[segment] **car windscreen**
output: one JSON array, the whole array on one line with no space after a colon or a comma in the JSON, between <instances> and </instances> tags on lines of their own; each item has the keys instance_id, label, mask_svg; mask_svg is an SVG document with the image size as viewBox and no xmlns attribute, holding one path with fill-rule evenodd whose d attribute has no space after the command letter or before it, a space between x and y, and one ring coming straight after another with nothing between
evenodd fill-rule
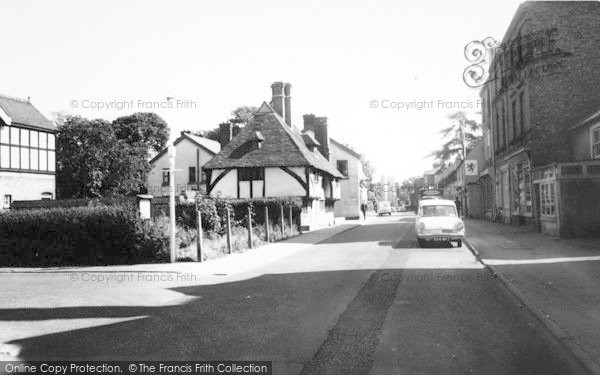
<instances>
[{"instance_id":1,"label":"car windscreen","mask_svg":"<svg viewBox=\"0 0 600 375\"><path fill-rule=\"evenodd\" d=\"M426 217L435 216L457 216L456 210L454 206L450 205L426 205L422 207L422 216Z\"/></svg>"}]
</instances>

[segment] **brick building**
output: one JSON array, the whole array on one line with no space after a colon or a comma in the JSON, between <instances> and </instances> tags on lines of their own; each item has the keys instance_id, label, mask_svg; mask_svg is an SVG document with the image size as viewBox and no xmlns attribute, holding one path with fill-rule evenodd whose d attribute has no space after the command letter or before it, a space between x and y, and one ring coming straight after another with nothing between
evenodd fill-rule
<instances>
[{"instance_id":1,"label":"brick building","mask_svg":"<svg viewBox=\"0 0 600 375\"><path fill-rule=\"evenodd\" d=\"M490 174L494 177L495 191L495 205L501 208L506 222L530 225L545 233L559 234L559 212L556 182L545 174L533 173L550 165L573 161L572 147L568 141L572 134L569 129L581 121L582 117L596 111L600 100L600 25L600 2L564 2L528 1L520 5L510 24L499 48L493 51L489 79L480 92L484 103L483 118L484 127L489 129L493 169Z\"/></svg>"}]
</instances>

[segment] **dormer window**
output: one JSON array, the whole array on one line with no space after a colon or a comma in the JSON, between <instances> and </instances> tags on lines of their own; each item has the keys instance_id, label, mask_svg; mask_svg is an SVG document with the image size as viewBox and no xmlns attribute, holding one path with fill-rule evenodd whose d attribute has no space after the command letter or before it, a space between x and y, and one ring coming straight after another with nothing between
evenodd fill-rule
<instances>
[{"instance_id":1,"label":"dormer window","mask_svg":"<svg viewBox=\"0 0 600 375\"><path fill-rule=\"evenodd\" d=\"M306 131L306 132L302 134L302 138L307 148L313 153L315 153L318 148L319 145L320 147L320 143L316 140L313 132L311 131Z\"/></svg>"},{"instance_id":2,"label":"dormer window","mask_svg":"<svg viewBox=\"0 0 600 375\"><path fill-rule=\"evenodd\" d=\"M253 149L256 150L260 150L265 139L263 135L258 131L255 131L253 135L251 139L251 140L253 144Z\"/></svg>"}]
</instances>

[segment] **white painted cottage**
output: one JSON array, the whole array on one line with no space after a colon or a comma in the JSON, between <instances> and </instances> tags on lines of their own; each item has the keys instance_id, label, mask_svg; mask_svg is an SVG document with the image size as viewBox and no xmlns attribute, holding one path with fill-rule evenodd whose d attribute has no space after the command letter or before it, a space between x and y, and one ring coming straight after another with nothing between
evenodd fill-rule
<instances>
[{"instance_id":1,"label":"white painted cottage","mask_svg":"<svg viewBox=\"0 0 600 375\"><path fill-rule=\"evenodd\" d=\"M187 132L182 132L180 137L175 140L174 145L176 150L175 167L175 193L179 195L181 194L193 197L196 191L206 193L206 183L201 168L219 152L221 147L219 142L192 134ZM169 195L170 178L169 173L170 162L167 148L165 148L150 161L152 168L147 177L147 189L148 193L156 197Z\"/></svg>"},{"instance_id":2,"label":"white painted cottage","mask_svg":"<svg viewBox=\"0 0 600 375\"><path fill-rule=\"evenodd\" d=\"M301 230L308 230L332 224L334 220L334 202L340 199L340 180L344 177L319 149L320 144L312 131L302 132L291 124L291 85L287 83L277 82L272 85L273 95L271 105L264 102L255 114L253 121L245 127L232 139L230 125L224 123L221 127L221 140L222 150L202 168L207 172L208 195L218 195L239 199L302 198L300 219Z\"/></svg>"},{"instance_id":3,"label":"white painted cottage","mask_svg":"<svg viewBox=\"0 0 600 375\"><path fill-rule=\"evenodd\" d=\"M336 165L338 170L346 177L341 180L341 199L335 203L335 208L334 212L336 217L343 217L347 219L355 219L363 217L360 208L362 203L367 203L367 190L363 185L363 181L365 177L361 160L361 155L347 145L341 143L332 138L330 142L331 161Z\"/></svg>"}]
</instances>

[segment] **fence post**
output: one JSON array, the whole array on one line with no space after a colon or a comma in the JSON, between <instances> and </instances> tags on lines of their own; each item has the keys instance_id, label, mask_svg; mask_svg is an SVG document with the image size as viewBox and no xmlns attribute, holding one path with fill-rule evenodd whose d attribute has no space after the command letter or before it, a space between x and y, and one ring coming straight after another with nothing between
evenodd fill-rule
<instances>
[{"instance_id":1,"label":"fence post","mask_svg":"<svg viewBox=\"0 0 600 375\"><path fill-rule=\"evenodd\" d=\"M266 242L269 243L270 241L270 236L269 219L269 215L268 204L265 204L265 224Z\"/></svg>"},{"instance_id":2,"label":"fence post","mask_svg":"<svg viewBox=\"0 0 600 375\"><path fill-rule=\"evenodd\" d=\"M202 262L202 241L203 237L202 228L202 220L201 213L199 207L198 201L196 198L196 203L197 225L197 260L198 262Z\"/></svg>"},{"instance_id":3,"label":"fence post","mask_svg":"<svg viewBox=\"0 0 600 375\"><path fill-rule=\"evenodd\" d=\"M293 231L293 221L292 206L289 206L289 217L290 231L290 235L292 235Z\"/></svg>"},{"instance_id":4,"label":"fence post","mask_svg":"<svg viewBox=\"0 0 600 375\"><path fill-rule=\"evenodd\" d=\"M248 229L248 248L251 249L253 248L253 241L252 222L252 210L250 206L248 206L248 215L247 219L248 225L247 223Z\"/></svg>"},{"instance_id":5,"label":"fence post","mask_svg":"<svg viewBox=\"0 0 600 375\"><path fill-rule=\"evenodd\" d=\"M226 208L226 212L227 236L227 241L228 253L231 254L232 252L231 233L230 215L230 211L229 207Z\"/></svg>"},{"instance_id":6,"label":"fence post","mask_svg":"<svg viewBox=\"0 0 600 375\"><path fill-rule=\"evenodd\" d=\"M284 209L283 204L280 204L280 218L281 230L282 238L285 237L285 233L284 216Z\"/></svg>"}]
</instances>

